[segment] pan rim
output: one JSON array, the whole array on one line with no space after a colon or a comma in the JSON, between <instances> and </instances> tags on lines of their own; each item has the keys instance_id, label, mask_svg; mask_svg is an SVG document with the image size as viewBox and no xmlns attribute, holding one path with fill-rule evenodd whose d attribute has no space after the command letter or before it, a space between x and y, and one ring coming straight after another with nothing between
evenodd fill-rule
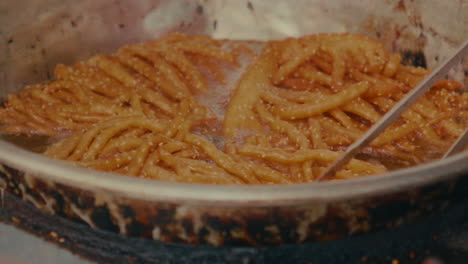
<instances>
[{"instance_id":1,"label":"pan rim","mask_svg":"<svg viewBox=\"0 0 468 264\"><path fill-rule=\"evenodd\" d=\"M363 177L354 179L304 184L284 185L216 185L166 182L152 179L144 179L81 168L22 149L4 140L0 140L0 163L38 178L78 188L84 190L105 192L115 197L136 199L150 201L209 203L221 205L237 205L258 206L288 204L298 204L306 202L318 202L340 200L385 194L409 189L452 178L464 174L468 175L468 152L463 152L446 159L440 160L414 167L395 171L381 175Z\"/></svg>"}]
</instances>

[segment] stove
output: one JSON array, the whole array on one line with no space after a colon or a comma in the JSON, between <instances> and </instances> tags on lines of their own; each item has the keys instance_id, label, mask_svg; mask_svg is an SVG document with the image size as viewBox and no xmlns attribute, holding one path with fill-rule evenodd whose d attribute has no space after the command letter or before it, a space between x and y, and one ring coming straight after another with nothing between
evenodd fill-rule
<instances>
[{"instance_id":1,"label":"stove","mask_svg":"<svg viewBox=\"0 0 468 264\"><path fill-rule=\"evenodd\" d=\"M468 264L468 203L462 203L446 209L443 213L413 224L404 226L397 229L368 234L337 241L310 243L312 244L254 248L246 247L221 247L168 244L147 240L128 238L117 234L93 229L62 218L46 214L12 195L5 193L3 203L0 209L0 263L15 264L54 264L127 263L131 264L150 263L169 263L180 264L193 263L214 264L218 263L249 264L279 263L284 264L328 264L341 263L352 264L357 263L380 264Z\"/></svg>"}]
</instances>

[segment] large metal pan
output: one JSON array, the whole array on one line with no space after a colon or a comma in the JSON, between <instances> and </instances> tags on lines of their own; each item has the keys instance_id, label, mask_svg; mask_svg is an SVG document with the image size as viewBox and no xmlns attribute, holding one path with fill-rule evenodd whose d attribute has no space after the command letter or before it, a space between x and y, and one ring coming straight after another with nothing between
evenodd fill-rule
<instances>
[{"instance_id":1,"label":"large metal pan","mask_svg":"<svg viewBox=\"0 0 468 264\"><path fill-rule=\"evenodd\" d=\"M351 180L286 186L216 186L169 183L108 174L70 166L23 149L4 140L0 140L0 189L30 202L41 210L77 221L95 228L104 229L134 237L148 238L169 242L221 245L270 245L331 240L373 231L391 228L429 216L467 198L468 152L428 164L379 176ZM330 1L307 0L287 1L234 1L226 0L190 1L186 0L96 1L47 0L41 1L16 0L0 2L0 98L22 88L24 84L46 80L56 63L70 63L98 52L109 52L126 43L147 40L168 31L201 32L222 38L249 39L266 39L324 31L339 31L360 32L382 39L391 50L401 52L407 61L432 67L449 54L468 37L468 5L466 1L348 1L344 0ZM461 66L451 74L462 81L467 78Z\"/></svg>"}]
</instances>

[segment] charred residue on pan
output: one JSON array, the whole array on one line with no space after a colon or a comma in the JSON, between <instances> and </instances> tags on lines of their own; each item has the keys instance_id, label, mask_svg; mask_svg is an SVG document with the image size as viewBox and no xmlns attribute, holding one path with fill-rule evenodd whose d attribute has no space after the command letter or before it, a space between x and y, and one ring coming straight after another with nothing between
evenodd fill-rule
<instances>
[{"instance_id":1,"label":"charred residue on pan","mask_svg":"<svg viewBox=\"0 0 468 264\"><path fill-rule=\"evenodd\" d=\"M208 236L210 232L217 232L221 234L223 239L222 244L236 245L237 244L241 245L245 243L245 239L246 238L242 237L243 232L235 232L238 230L243 230L243 225L239 223L234 219L230 218L223 218L219 216L206 214L201 217L201 221L210 229L206 228L201 232L204 233L198 236L199 243L206 243L208 240ZM193 222L192 219L186 219L182 223L182 225L189 234L194 234Z\"/></svg>"},{"instance_id":2,"label":"charred residue on pan","mask_svg":"<svg viewBox=\"0 0 468 264\"><path fill-rule=\"evenodd\" d=\"M324 241L335 240L347 237L350 233L349 228L347 223L347 219L339 215L332 214L324 218L321 222L314 224L308 227L318 231L315 234L311 233L306 238L305 242Z\"/></svg>"},{"instance_id":3,"label":"charred residue on pan","mask_svg":"<svg viewBox=\"0 0 468 264\"><path fill-rule=\"evenodd\" d=\"M140 223L137 219L137 215L135 211L131 206L125 205L121 205L119 208L120 213L122 216L127 226L126 227L127 233L126 235L134 237L151 237L151 235L152 227L146 224L144 224Z\"/></svg>"},{"instance_id":4,"label":"charred residue on pan","mask_svg":"<svg viewBox=\"0 0 468 264\"><path fill-rule=\"evenodd\" d=\"M197 14L201 16L202 14L203 16L204 10L204 9L202 5L198 5L196 9Z\"/></svg>"},{"instance_id":5,"label":"charred residue on pan","mask_svg":"<svg viewBox=\"0 0 468 264\"><path fill-rule=\"evenodd\" d=\"M75 205L78 209L85 210L91 209L95 207L95 199L92 195L88 195L84 192L68 186L62 185L58 185L57 187L65 194L74 194L72 195L68 195L69 200Z\"/></svg>"},{"instance_id":6,"label":"charred residue on pan","mask_svg":"<svg viewBox=\"0 0 468 264\"><path fill-rule=\"evenodd\" d=\"M152 221L153 219L156 223L164 225L168 225L174 223L175 218L176 210L173 206L169 205L164 205L158 208L157 207L156 213L153 218Z\"/></svg>"},{"instance_id":7,"label":"charred residue on pan","mask_svg":"<svg viewBox=\"0 0 468 264\"><path fill-rule=\"evenodd\" d=\"M59 215L63 215L64 214L64 210L66 203L66 202L63 197L57 190L51 188L47 188L49 189L44 190L55 202L55 213Z\"/></svg>"},{"instance_id":8,"label":"charred residue on pan","mask_svg":"<svg viewBox=\"0 0 468 264\"><path fill-rule=\"evenodd\" d=\"M255 235L256 238L260 237L259 244L262 240L275 242L272 244L279 244L283 241L298 241L300 236L297 232L297 228L290 228L295 226L295 222L299 220L301 223L302 216L301 218L302 210L292 211L287 210L283 210L280 208L275 208L269 216L273 219L269 222L270 228L268 229L255 231L251 230ZM249 227L252 228L252 227L249 223ZM274 233L279 232L276 234Z\"/></svg>"},{"instance_id":9,"label":"charred residue on pan","mask_svg":"<svg viewBox=\"0 0 468 264\"><path fill-rule=\"evenodd\" d=\"M133 218L137 215L136 214L133 208L129 206L125 205L124 205L120 207L120 210L124 218Z\"/></svg>"},{"instance_id":10,"label":"charred residue on pan","mask_svg":"<svg viewBox=\"0 0 468 264\"><path fill-rule=\"evenodd\" d=\"M19 172L5 165L3 168L5 172L3 174L0 170L0 174L7 182L7 188L6 190L11 192L17 195L19 197L22 193L19 187L20 183L16 178L20 177Z\"/></svg>"},{"instance_id":11,"label":"charred residue on pan","mask_svg":"<svg viewBox=\"0 0 468 264\"><path fill-rule=\"evenodd\" d=\"M126 227L127 231L127 235L133 237L150 237L151 235L151 228L150 228L147 226L145 226L138 222L129 218L130 221L129 222Z\"/></svg>"},{"instance_id":12,"label":"charred residue on pan","mask_svg":"<svg viewBox=\"0 0 468 264\"><path fill-rule=\"evenodd\" d=\"M406 65L411 66L426 68L427 68L427 63L426 58L423 52L421 51L416 51L406 50L401 52L402 58L402 64Z\"/></svg>"},{"instance_id":13,"label":"charred residue on pan","mask_svg":"<svg viewBox=\"0 0 468 264\"><path fill-rule=\"evenodd\" d=\"M393 201L387 204L384 204L381 206L370 209L370 212L372 216L372 220L376 223L383 223L394 222L393 215L406 215L410 212L416 212L414 207L409 204L409 201L402 200L400 201ZM397 199L397 197L394 198Z\"/></svg>"},{"instance_id":14,"label":"charred residue on pan","mask_svg":"<svg viewBox=\"0 0 468 264\"><path fill-rule=\"evenodd\" d=\"M100 206L94 208L91 214L91 218L96 226L99 228L113 232L119 233L119 229L118 227L112 220L110 212L107 206Z\"/></svg>"},{"instance_id":15,"label":"charred residue on pan","mask_svg":"<svg viewBox=\"0 0 468 264\"><path fill-rule=\"evenodd\" d=\"M249 10L253 12L254 11L254 7L251 1L247 1L247 7Z\"/></svg>"},{"instance_id":16,"label":"charred residue on pan","mask_svg":"<svg viewBox=\"0 0 468 264\"><path fill-rule=\"evenodd\" d=\"M241 208L234 210L226 208L222 210L207 208L201 211L197 209L200 218L190 214L178 218L177 209L184 204L166 202L149 205L145 201L135 200L115 201L115 205L119 208L118 212L124 220L126 235L131 237L154 238L152 231L157 228L161 235L156 238L165 242L226 245L274 245L334 240L370 231L375 231L395 227L441 210L456 199L466 198L467 180L462 187L455 189L455 182L436 184L410 191L405 191L392 195L388 195L360 201L342 201L331 205L326 213L309 222L304 222L311 207L298 207L286 208L278 207L249 209ZM40 195L46 195L48 200L55 199L54 214L66 217L80 223L89 224L78 217L69 209L71 205L87 208L92 222L98 228L118 233L122 231L118 227L107 203L97 206L94 193L58 184L50 184L38 178L26 180L23 173L6 166L0 176L8 181L8 192L12 193L20 184L28 187L23 189L30 198L34 197L42 208L45 202ZM306 223L306 232L300 235L296 228L302 223ZM451 195L460 188L459 196ZM17 193L16 196L23 197L22 193ZM195 226L202 226L197 230Z\"/></svg>"}]
</instances>

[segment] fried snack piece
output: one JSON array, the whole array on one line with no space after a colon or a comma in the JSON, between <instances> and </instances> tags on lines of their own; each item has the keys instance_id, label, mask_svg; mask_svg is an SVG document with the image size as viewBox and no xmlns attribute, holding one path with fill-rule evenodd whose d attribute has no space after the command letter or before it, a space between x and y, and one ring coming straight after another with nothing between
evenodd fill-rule
<instances>
[{"instance_id":1,"label":"fried snack piece","mask_svg":"<svg viewBox=\"0 0 468 264\"><path fill-rule=\"evenodd\" d=\"M346 34L319 34L301 38L270 42L259 59L255 60L235 91L224 120L225 136L237 145L241 156L259 159L261 163L272 168L279 160L264 158L280 151L290 161L296 154L316 150L323 155L329 151L341 150L355 141L428 74L428 70L400 65L401 57L385 50L382 44L365 36ZM442 154L466 126L466 93L460 91L461 84L448 80L441 80L395 123L371 143L365 153L383 154L402 160L401 164L414 163L415 155L420 162L425 162ZM278 169L294 178L293 174L301 174L296 178L313 180L313 175L324 169L311 155L299 162L283 162L287 169ZM344 178L355 177L360 174L349 169L341 172ZM246 146L252 149L254 145L265 147L264 152L246 152ZM296 168L301 162L302 170ZM257 138L262 138L262 144ZM308 169L312 165L312 172Z\"/></svg>"},{"instance_id":2,"label":"fried snack piece","mask_svg":"<svg viewBox=\"0 0 468 264\"><path fill-rule=\"evenodd\" d=\"M257 121L255 120L253 112L253 107L259 100L261 92L270 86L271 82L269 78L274 72L276 62L272 51L268 46L265 52L251 64L241 79L230 101L224 121L224 132L225 136L230 137L234 136L239 130L246 129L251 130L260 129Z\"/></svg>"},{"instance_id":3,"label":"fried snack piece","mask_svg":"<svg viewBox=\"0 0 468 264\"><path fill-rule=\"evenodd\" d=\"M133 116L111 118L93 126L85 132L78 132L73 135L50 146L44 154L47 156L68 161L80 166L94 169L147 178L151 178L169 181L181 181L197 183L229 184L252 183L257 183L255 178L238 177L240 174L225 168L228 164L223 161L222 166L218 166L209 158L214 157L218 162L220 157L211 143L198 139L195 135L188 133L184 135L189 143L164 135L170 125L167 121L151 119L144 116ZM240 172L242 166L236 166ZM180 129L177 133L183 133Z\"/></svg>"},{"instance_id":4,"label":"fried snack piece","mask_svg":"<svg viewBox=\"0 0 468 264\"><path fill-rule=\"evenodd\" d=\"M0 126L4 133L36 134L54 136L71 131L82 131L103 120L115 116L123 116L142 115L153 118L169 119L176 116L176 109L181 100L188 98L193 99L193 95L208 89L207 79L212 75L222 81L224 77L222 72L212 67L204 67L195 61L194 56L203 59L228 64L235 68L238 54L232 47L224 47L222 41L217 41L205 36L190 36L174 33L157 40L146 43L124 46L113 55L98 55L72 66L58 65L54 71L55 80L51 82L27 87L18 94L9 96L0 111Z\"/></svg>"}]
</instances>

